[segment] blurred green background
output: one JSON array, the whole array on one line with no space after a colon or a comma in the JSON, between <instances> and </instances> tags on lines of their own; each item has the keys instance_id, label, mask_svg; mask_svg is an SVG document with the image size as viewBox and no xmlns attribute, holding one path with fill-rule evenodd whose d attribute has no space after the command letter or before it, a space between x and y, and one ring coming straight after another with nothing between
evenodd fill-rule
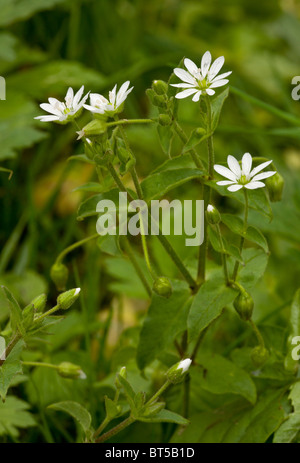
<instances>
[{"instance_id":1,"label":"blurred green background","mask_svg":"<svg viewBox=\"0 0 300 463\"><path fill-rule=\"evenodd\" d=\"M300 259L299 237L300 233L300 101L293 101L291 79L300 73L300 6L298 1L225 0L195 1L183 0L0 0L0 75L6 78L6 101L0 101L0 166L14 170L11 180L4 171L0 173L0 207L1 215L0 238L0 282L7 285L25 305L37 294L49 290L50 300L55 301L57 293L49 277L50 268L59 252L68 245L95 232L95 221L76 222L76 211L84 193L73 190L94 177L90 166L66 161L69 155L82 153L82 147L75 139L73 127L42 123L33 119L44 112L37 106L52 96L63 99L69 85L76 90L84 84L86 90L106 94L116 82L120 85L128 78L135 87L126 102L125 117L146 117L155 113L144 93L154 79L168 79L172 70L185 55L199 64L204 51L210 50L214 58L225 55L224 71L233 70L229 85L243 91L243 98L232 91L225 104L215 142L217 162L224 162L229 153L240 159L244 152L273 159L286 182L283 201L273 205L274 219L270 221L252 212L249 222L260 227L269 240L271 255L266 275L256 291L255 297L258 302L256 317L261 318L278 307L284 309L276 314L284 327L286 323L285 309L299 283ZM100 322L93 328L105 334L107 318L96 317L100 308L106 314L115 293L143 300L145 296L142 287L129 272L128 281L123 279L127 268L121 257L105 257L89 246L74 252L67 262L71 271L69 286L80 285L85 289L85 312L73 312L62 331L56 334L51 349L54 353L85 331L81 316L86 323ZM127 130L137 158L137 170L141 179L166 158L158 139L155 127L138 127ZM198 125L197 106L188 99L181 102L180 119L187 132ZM145 306L127 299L122 302L128 309L124 325L132 324L133 312ZM261 102L269 103L285 112L279 114L262 107ZM218 204L222 211L229 207L241 210L227 199ZM80 363L81 352L71 348L71 359ZM53 386L51 394L47 391L49 402L60 399ZM158 262L157 266L165 264L171 277L177 274L168 262ZM8 317L4 308L0 313L0 323ZM34 403L34 387L29 388L29 395ZM116 320L115 334L111 342L115 342L119 327ZM101 365L103 377L108 369L105 363ZM250 101L245 94L255 97L256 101ZM81 125L89 119L83 114ZM206 156L204 145L199 154Z\"/></svg>"}]
</instances>

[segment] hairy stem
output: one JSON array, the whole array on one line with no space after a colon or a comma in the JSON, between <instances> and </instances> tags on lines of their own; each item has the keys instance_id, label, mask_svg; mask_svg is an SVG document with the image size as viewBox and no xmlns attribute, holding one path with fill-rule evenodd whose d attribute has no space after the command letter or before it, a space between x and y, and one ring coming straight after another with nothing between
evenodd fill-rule
<instances>
[{"instance_id":1,"label":"hairy stem","mask_svg":"<svg viewBox=\"0 0 300 463\"><path fill-rule=\"evenodd\" d=\"M175 122L174 120L174 127L177 134L184 144L186 144L188 140L188 138L183 130L176 120ZM203 169L203 165L201 160L200 160L196 151L194 150L196 149L192 149L188 151L190 153L193 160L195 164L198 168Z\"/></svg>"},{"instance_id":2,"label":"hairy stem","mask_svg":"<svg viewBox=\"0 0 300 463\"><path fill-rule=\"evenodd\" d=\"M248 203L248 199L247 190L244 188L243 188L245 200L245 205L244 220L243 231L243 235L245 234L247 230L248 214L249 207ZM232 280L235 281L237 277L239 267L239 263L240 262L236 261L232 277ZM240 241L239 250L241 254L242 252L242 251L245 239L244 236L242 236Z\"/></svg>"}]
</instances>

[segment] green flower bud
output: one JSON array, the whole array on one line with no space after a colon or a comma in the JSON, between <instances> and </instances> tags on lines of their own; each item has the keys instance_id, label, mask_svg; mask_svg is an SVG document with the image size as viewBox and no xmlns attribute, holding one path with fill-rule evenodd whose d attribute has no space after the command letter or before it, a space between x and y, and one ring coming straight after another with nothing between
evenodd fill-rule
<instances>
[{"instance_id":1,"label":"green flower bud","mask_svg":"<svg viewBox=\"0 0 300 463\"><path fill-rule=\"evenodd\" d=\"M57 304L62 310L66 310L69 309L78 298L81 290L80 288L75 288L60 294L57 299Z\"/></svg>"},{"instance_id":2,"label":"green flower bud","mask_svg":"<svg viewBox=\"0 0 300 463\"><path fill-rule=\"evenodd\" d=\"M153 104L158 107L161 108L166 108L167 106L166 100L165 100L164 96L160 95L154 95L152 99Z\"/></svg>"},{"instance_id":3,"label":"green flower bud","mask_svg":"<svg viewBox=\"0 0 300 463\"><path fill-rule=\"evenodd\" d=\"M170 116L166 114L160 114L158 120L158 121L161 126L169 126L171 123L172 122Z\"/></svg>"},{"instance_id":4,"label":"green flower bud","mask_svg":"<svg viewBox=\"0 0 300 463\"><path fill-rule=\"evenodd\" d=\"M157 278L154 282L153 287L153 291L159 295L163 297L168 298L171 296L173 289L172 291L172 286L170 280L166 277L162 276Z\"/></svg>"},{"instance_id":5,"label":"green flower bud","mask_svg":"<svg viewBox=\"0 0 300 463\"><path fill-rule=\"evenodd\" d=\"M181 361L174 365L168 370L166 374L169 381L173 383L173 384L180 383L184 378L192 362L192 360L188 358Z\"/></svg>"},{"instance_id":6,"label":"green flower bud","mask_svg":"<svg viewBox=\"0 0 300 463\"><path fill-rule=\"evenodd\" d=\"M269 353L267 349L261 346L256 346L252 351L250 355L251 356L251 360L255 367L259 367L263 365L267 360L269 356Z\"/></svg>"},{"instance_id":7,"label":"green flower bud","mask_svg":"<svg viewBox=\"0 0 300 463\"><path fill-rule=\"evenodd\" d=\"M98 119L94 119L85 126L83 128L81 131L77 132L79 136L79 139L83 137L89 137L98 136L104 134L107 130L107 126L105 121Z\"/></svg>"},{"instance_id":8,"label":"green flower bud","mask_svg":"<svg viewBox=\"0 0 300 463\"><path fill-rule=\"evenodd\" d=\"M23 309L22 314L22 319L25 329L28 329L31 325L34 319L34 314L35 310L34 309L34 305L31 303Z\"/></svg>"},{"instance_id":9,"label":"green flower bud","mask_svg":"<svg viewBox=\"0 0 300 463\"><path fill-rule=\"evenodd\" d=\"M65 290L69 272L67 267L64 264L60 263L56 263L51 267L50 274L52 280L55 284L58 291L63 291Z\"/></svg>"},{"instance_id":10,"label":"green flower bud","mask_svg":"<svg viewBox=\"0 0 300 463\"><path fill-rule=\"evenodd\" d=\"M125 366L124 366L120 369L119 373L116 376L115 380L115 384L118 389L121 389L122 387L122 386L118 378L118 375L122 376L125 380L127 377L127 371Z\"/></svg>"},{"instance_id":11,"label":"green flower bud","mask_svg":"<svg viewBox=\"0 0 300 463\"><path fill-rule=\"evenodd\" d=\"M167 93L168 89L168 84L165 82L161 80L154 80L152 84L152 88L157 95L163 95Z\"/></svg>"},{"instance_id":12,"label":"green flower bud","mask_svg":"<svg viewBox=\"0 0 300 463\"><path fill-rule=\"evenodd\" d=\"M284 180L282 176L277 172L276 174L268 178L267 178L265 182L269 193L270 201L272 202L276 202L281 200L284 186Z\"/></svg>"},{"instance_id":13,"label":"green flower bud","mask_svg":"<svg viewBox=\"0 0 300 463\"><path fill-rule=\"evenodd\" d=\"M86 374L82 371L80 366L73 364L69 362L62 362L62 363L58 365L58 370L57 368L58 374L62 377L72 379L86 379Z\"/></svg>"},{"instance_id":14,"label":"green flower bud","mask_svg":"<svg viewBox=\"0 0 300 463\"><path fill-rule=\"evenodd\" d=\"M219 224L221 220L221 218L220 214L217 209L213 206L212 205L208 205L207 207L206 216L208 223L212 225Z\"/></svg>"},{"instance_id":15,"label":"green flower bud","mask_svg":"<svg viewBox=\"0 0 300 463\"><path fill-rule=\"evenodd\" d=\"M250 320L253 312L254 303L252 298L250 294L248 292L244 291L239 293L239 294L234 301L233 304L237 312L241 318L242 320L246 321Z\"/></svg>"},{"instance_id":16,"label":"green flower bud","mask_svg":"<svg viewBox=\"0 0 300 463\"><path fill-rule=\"evenodd\" d=\"M30 303L33 305L36 312L43 312L45 308L47 300L47 296L44 294L42 294L38 296Z\"/></svg>"},{"instance_id":17,"label":"green flower bud","mask_svg":"<svg viewBox=\"0 0 300 463\"><path fill-rule=\"evenodd\" d=\"M165 403L163 402L158 402L151 405L146 408L143 414L144 417L150 417L155 415L165 408Z\"/></svg>"}]
</instances>

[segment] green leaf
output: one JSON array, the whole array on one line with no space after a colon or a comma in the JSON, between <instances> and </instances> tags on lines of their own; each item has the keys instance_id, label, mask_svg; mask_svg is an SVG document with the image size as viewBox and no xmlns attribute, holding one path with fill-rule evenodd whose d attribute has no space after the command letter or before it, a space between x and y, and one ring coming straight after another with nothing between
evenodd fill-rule
<instances>
[{"instance_id":1,"label":"green leaf","mask_svg":"<svg viewBox=\"0 0 300 463\"><path fill-rule=\"evenodd\" d=\"M179 281L172 281L173 292L170 298L166 299L155 294L153 294L152 300L141 330L137 353L137 362L140 369L142 369L159 355L168 345L172 343L177 335L185 329L188 312L191 301L189 288L185 282Z\"/></svg>"},{"instance_id":2,"label":"green leaf","mask_svg":"<svg viewBox=\"0 0 300 463\"><path fill-rule=\"evenodd\" d=\"M189 421L178 414L171 411L167 410L164 409L159 412L155 416L147 418L141 417L138 418L138 421L154 423L166 422L173 423L183 426L187 426L189 423Z\"/></svg>"},{"instance_id":3,"label":"green leaf","mask_svg":"<svg viewBox=\"0 0 300 463\"><path fill-rule=\"evenodd\" d=\"M171 142L173 135L173 131L171 126L162 126L158 123L157 130L161 146L165 154L169 155Z\"/></svg>"},{"instance_id":4,"label":"green leaf","mask_svg":"<svg viewBox=\"0 0 300 463\"><path fill-rule=\"evenodd\" d=\"M135 402L135 399L136 395L132 387L128 381L124 377L119 374L117 376L124 390L127 400L134 415L138 414L137 413Z\"/></svg>"},{"instance_id":5,"label":"green leaf","mask_svg":"<svg viewBox=\"0 0 300 463\"><path fill-rule=\"evenodd\" d=\"M199 383L203 389L214 394L234 394L239 395L247 399L250 403L254 404L256 400L256 388L250 376L243 370L227 359L217 354L203 354L198 356L197 360L200 366L195 369L199 378L200 375ZM190 373L193 380L193 372Z\"/></svg>"},{"instance_id":6,"label":"green leaf","mask_svg":"<svg viewBox=\"0 0 300 463\"><path fill-rule=\"evenodd\" d=\"M117 406L109 397L105 396L105 402L106 416L111 420L115 418L119 413L119 410Z\"/></svg>"},{"instance_id":7,"label":"green leaf","mask_svg":"<svg viewBox=\"0 0 300 463\"><path fill-rule=\"evenodd\" d=\"M86 435L91 428L91 416L89 412L80 404L76 402L72 401L65 401L63 402L59 402L48 406L48 408L59 411L62 411L72 416L82 427Z\"/></svg>"},{"instance_id":8,"label":"green leaf","mask_svg":"<svg viewBox=\"0 0 300 463\"><path fill-rule=\"evenodd\" d=\"M119 200L119 188L115 188L107 192L96 195L89 198L80 204L79 209L77 215L77 220L81 221L90 216L99 215L99 212L97 212L97 205L99 201L106 200L110 200L114 202L116 206L116 210L118 210Z\"/></svg>"},{"instance_id":9,"label":"green leaf","mask_svg":"<svg viewBox=\"0 0 300 463\"><path fill-rule=\"evenodd\" d=\"M213 248L218 252L226 255L234 257L236 260L243 264L244 264L244 262L240 253L239 249L235 246L228 243L226 239L222 236L223 245L223 249L221 246L220 242L219 237L213 226L208 227L208 236Z\"/></svg>"},{"instance_id":10,"label":"green leaf","mask_svg":"<svg viewBox=\"0 0 300 463\"><path fill-rule=\"evenodd\" d=\"M182 152L185 153L186 153L200 144L207 139L210 135L210 134L205 133L205 130L203 129L199 129L201 130L203 130L204 134L200 135L199 134L199 130L198 128L197 128L192 131L190 136L187 142L184 147Z\"/></svg>"},{"instance_id":11,"label":"green leaf","mask_svg":"<svg viewBox=\"0 0 300 463\"><path fill-rule=\"evenodd\" d=\"M289 395L293 408L293 413L289 414L289 415L286 421L284 421L275 433L273 441L275 443L289 443L296 442L300 436L300 383L298 382L293 384Z\"/></svg>"},{"instance_id":12,"label":"green leaf","mask_svg":"<svg viewBox=\"0 0 300 463\"><path fill-rule=\"evenodd\" d=\"M11 316L11 323L13 331L15 333L18 329L23 336L25 335L25 331L23 326L22 315L22 311L18 303L12 294L5 286L1 286L1 288L4 293L9 304Z\"/></svg>"},{"instance_id":13,"label":"green leaf","mask_svg":"<svg viewBox=\"0 0 300 463\"><path fill-rule=\"evenodd\" d=\"M220 116L225 99L228 97L229 91L229 90L228 86L225 90L212 100L212 131L213 133L216 129L218 125Z\"/></svg>"},{"instance_id":14,"label":"green leaf","mask_svg":"<svg viewBox=\"0 0 300 463\"><path fill-rule=\"evenodd\" d=\"M224 275L220 272L214 272L210 277L208 281L204 282L194 299L188 317L188 322L189 340L193 339L222 313L223 308L234 300L236 296L236 291L224 285Z\"/></svg>"},{"instance_id":15,"label":"green leaf","mask_svg":"<svg viewBox=\"0 0 300 463\"><path fill-rule=\"evenodd\" d=\"M169 191L175 188L192 179L201 177L203 175L203 171L198 169L186 168L177 168L179 169L165 170L160 172L156 172L151 174L145 179L141 183L142 188L146 200L156 199L162 197Z\"/></svg>"},{"instance_id":16,"label":"green leaf","mask_svg":"<svg viewBox=\"0 0 300 463\"><path fill-rule=\"evenodd\" d=\"M29 408L29 404L19 399L12 396L8 396L4 404L0 402L0 435L10 435L15 438L17 438L19 434L18 428L25 428L37 425L32 415L27 411Z\"/></svg>"},{"instance_id":17,"label":"green leaf","mask_svg":"<svg viewBox=\"0 0 300 463\"><path fill-rule=\"evenodd\" d=\"M0 0L0 7L1 11L0 26L6 26L16 22L30 17L39 11L46 10L65 2L65 0L32 0L29 2L26 0Z\"/></svg>"},{"instance_id":18,"label":"green leaf","mask_svg":"<svg viewBox=\"0 0 300 463\"><path fill-rule=\"evenodd\" d=\"M263 248L265 252L269 251L267 242L265 238L261 232L257 229L249 225L245 234L244 229L244 224L242 219L237 216L229 214L222 214L222 221L230 230L239 235L244 237L248 240L254 243Z\"/></svg>"},{"instance_id":19,"label":"green leaf","mask_svg":"<svg viewBox=\"0 0 300 463\"><path fill-rule=\"evenodd\" d=\"M287 340L287 353L284 364L285 364L285 368L289 371L293 371L296 372L298 365L298 361L293 359L292 354L293 349L296 347L293 343L293 338L300 336L300 289L298 289L295 294L291 305L290 320L290 334Z\"/></svg>"},{"instance_id":20,"label":"green leaf","mask_svg":"<svg viewBox=\"0 0 300 463\"><path fill-rule=\"evenodd\" d=\"M21 352L24 346L24 343L21 339L14 347L8 356L3 364L0 368L0 396L3 401L5 400L7 392L10 386L13 382L15 378L18 374L22 373L22 368L20 358Z\"/></svg>"}]
</instances>

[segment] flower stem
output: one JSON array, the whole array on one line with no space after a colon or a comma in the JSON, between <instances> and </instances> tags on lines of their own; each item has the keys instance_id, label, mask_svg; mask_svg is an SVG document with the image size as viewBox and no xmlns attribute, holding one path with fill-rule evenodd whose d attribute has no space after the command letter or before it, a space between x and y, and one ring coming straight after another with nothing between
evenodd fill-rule
<instances>
[{"instance_id":1,"label":"flower stem","mask_svg":"<svg viewBox=\"0 0 300 463\"><path fill-rule=\"evenodd\" d=\"M135 421L136 421L134 417L130 415L128 418L123 421L118 425L113 428L112 429L101 436L94 442L98 443L101 443L106 441L123 430L130 425Z\"/></svg>"},{"instance_id":2,"label":"flower stem","mask_svg":"<svg viewBox=\"0 0 300 463\"><path fill-rule=\"evenodd\" d=\"M151 119L123 119L119 120L119 118L117 121L111 122L106 123L106 126L109 127L120 126L124 125L137 124L144 124L156 122Z\"/></svg>"},{"instance_id":3,"label":"flower stem","mask_svg":"<svg viewBox=\"0 0 300 463\"><path fill-rule=\"evenodd\" d=\"M59 255L56 260L56 263L60 263L66 255L75 249L90 241L99 237L99 236L98 232L97 234L94 234L73 244L63 250Z\"/></svg>"},{"instance_id":4,"label":"flower stem","mask_svg":"<svg viewBox=\"0 0 300 463\"><path fill-rule=\"evenodd\" d=\"M244 220L243 231L243 235L245 235L245 234L247 230L248 212L249 208L247 190L244 188L243 188L245 200L245 205ZM236 261L232 277L232 280L235 281L238 273L239 266L239 262L237 261ZM243 237L242 235L240 242L239 250L241 254L242 251L245 239L244 236Z\"/></svg>"},{"instance_id":5,"label":"flower stem","mask_svg":"<svg viewBox=\"0 0 300 463\"><path fill-rule=\"evenodd\" d=\"M38 362L22 361L21 363L26 366L46 367L48 368L57 369L55 370L59 369L59 367L58 365L50 364L51 363Z\"/></svg>"},{"instance_id":6,"label":"flower stem","mask_svg":"<svg viewBox=\"0 0 300 463\"><path fill-rule=\"evenodd\" d=\"M215 160L214 153L213 138L212 134L207 138L208 160L208 168L209 178L210 180L214 178L214 166ZM207 111L207 132L210 134L212 130L212 117L211 104L208 95L205 96L205 100Z\"/></svg>"},{"instance_id":7,"label":"flower stem","mask_svg":"<svg viewBox=\"0 0 300 463\"><path fill-rule=\"evenodd\" d=\"M227 260L225 252L223 240L221 232L220 225L218 224L216 225L220 243L222 251L222 262L224 273L225 281L228 286L229 280L229 278L227 264Z\"/></svg>"},{"instance_id":8,"label":"flower stem","mask_svg":"<svg viewBox=\"0 0 300 463\"><path fill-rule=\"evenodd\" d=\"M129 241L124 235L122 238L122 242L125 250L139 277L147 292L150 298L152 295L152 291L150 286L147 280L144 275L143 271L140 266L134 254Z\"/></svg>"},{"instance_id":9,"label":"flower stem","mask_svg":"<svg viewBox=\"0 0 300 463\"><path fill-rule=\"evenodd\" d=\"M171 381L167 380L161 387L149 400L146 404L146 406L148 406L150 405L158 399L168 387L172 384Z\"/></svg>"},{"instance_id":10,"label":"flower stem","mask_svg":"<svg viewBox=\"0 0 300 463\"><path fill-rule=\"evenodd\" d=\"M265 346L265 344L262 336L258 328L255 323L251 318L249 321L249 322L257 338L259 344L263 349Z\"/></svg>"},{"instance_id":11,"label":"flower stem","mask_svg":"<svg viewBox=\"0 0 300 463\"><path fill-rule=\"evenodd\" d=\"M175 130L177 134L184 144L186 144L188 140L188 138L183 130L176 120L173 122ZM190 153L193 160L195 164L198 168L203 169L203 165L202 162L199 158L197 152L196 153L195 149L192 149L188 151Z\"/></svg>"}]
</instances>

